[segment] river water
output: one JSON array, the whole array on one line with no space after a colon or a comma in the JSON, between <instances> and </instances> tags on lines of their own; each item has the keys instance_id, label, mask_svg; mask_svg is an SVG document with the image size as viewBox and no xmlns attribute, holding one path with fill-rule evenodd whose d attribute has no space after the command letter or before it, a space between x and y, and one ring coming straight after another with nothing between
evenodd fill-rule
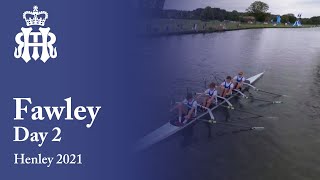
<instances>
[{"instance_id":1,"label":"river water","mask_svg":"<svg viewBox=\"0 0 320 180\"><path fill-rule=\"evenodd\" d=\"M199 123L194 126L192 138L185 145L181 135L177 135L152 147L142 155L151 161L144 161L148 178L171 179L210 180L219 179L268 180L272 179L308 180L315 180L320 178L320 42L320 29L316 28L309 29L270 29L248 30L219 33L175 36L156 38L151 40L162 45L163 57L171 60L177 64L174 68L178 68L174 75L170 95L181 99L186 91L202 91L204 87L204 79L213 80L213 76L223 77L230 75L234 76L240 70L244 71L247 77L265 71L265 76L254 85L262 89L287 95L283 97L274 97L266 94L253 92L253 96L271 100L280 100L285 103L272 105L261 102L245 100L239 100L234 104L237 108L263 115L263 118L250 118L251 115L235 111L230 112L230 119L242 125L259 126L264 126L266 130L258 132L243 132L235 134L231 133L236 127L217 126L211 128L212 136L208 139L208 127L203 123ZM216 112L218 118L223 118L223 112ZM165 120L158 124L164 124Z\"/></svg>"}]
</instances>

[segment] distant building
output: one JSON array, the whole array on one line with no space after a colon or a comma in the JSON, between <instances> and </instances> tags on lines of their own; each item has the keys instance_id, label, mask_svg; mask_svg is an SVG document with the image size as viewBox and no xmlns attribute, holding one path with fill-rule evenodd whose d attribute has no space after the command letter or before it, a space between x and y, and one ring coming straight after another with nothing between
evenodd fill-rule
<instances>
[{"instance_id":1,"label":"distant building","mask_svg":"<svg viewBox=\"0 0 320 180\"><path fill-rule=\"evenodd\" d=\"M256 21L255 17L251 16L243 16L240 18L241 22L250 23L254 23Z\"/></svg>"}]
</instances>

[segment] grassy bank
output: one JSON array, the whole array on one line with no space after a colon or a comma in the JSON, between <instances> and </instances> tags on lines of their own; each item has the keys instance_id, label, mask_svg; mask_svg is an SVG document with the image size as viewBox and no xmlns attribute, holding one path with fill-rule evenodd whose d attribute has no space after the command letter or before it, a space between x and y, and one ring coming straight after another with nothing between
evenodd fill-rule
<instances>
[{"instance_id":1,"label":"grassy bank","mask_svg":"<svg viewBox=\"0 0 320 180\"><path fill-rule=\"evenodd\" d=\"M147 28L143 31L146 31L148 35L155 35L153 36L169 35L188 34L205 33L218 32L238 30L247 29L273 28L309 28L315 26L309 25L304 25L301 27L294 27L291 25L280 24L275 26L273 24L253 23L254 24L236 22L226 21L222 22L218 21L205 21L195 20L173 19L153 19L144 27Z\"/></svg>"}]
</instances>

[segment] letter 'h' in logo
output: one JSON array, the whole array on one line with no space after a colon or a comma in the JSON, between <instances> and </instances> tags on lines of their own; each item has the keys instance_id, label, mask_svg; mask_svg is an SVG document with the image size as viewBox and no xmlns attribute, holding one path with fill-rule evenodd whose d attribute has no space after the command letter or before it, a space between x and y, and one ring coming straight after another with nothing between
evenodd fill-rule
<instances>
[{"instance_id":1,"label":"letter 'h' in logo","mask_svg":"<svg viewBox=\"0 0 320 180\"><path fill-rule=\"evenodd\" d=\"M48 18L48 13L45 11L38 11L38 6L33 6L33 12L27 11L23 13L23 17L25 20L28 28L21 27L22 32L18 33L15 38L16 43L18 44L18 48L15 48L14 56L18 59L21 58L26 62L28 62L31 60L30 53L30 47L33 47L32 58L37 61L40 58L45 64L50 57L54 59L57 57L57 52L56 47L52 47L56 41L56 36L50 32L50 27L44 28L45 22ZM39 32L32 32L33 28L29 26L43 26L38 28ZM39 52L39 48L42 48L41 58ZM30 38L31 36L34 42L30 42ZM39 42L39 38L40 36L43 42Z\"/></svg>"}]
</instances>

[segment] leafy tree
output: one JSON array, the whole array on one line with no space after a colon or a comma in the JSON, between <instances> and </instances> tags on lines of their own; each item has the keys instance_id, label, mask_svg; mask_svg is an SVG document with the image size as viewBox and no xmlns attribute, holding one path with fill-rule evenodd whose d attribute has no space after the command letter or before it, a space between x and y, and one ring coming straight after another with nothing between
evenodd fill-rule
<instances>
[{"instance_id":1,"label":"leafy tree","mask_svg":"<svg viewBox=\"0 0 320 180\"><path fill-rule=\"evenodd\" d=\"M204 9L203 8L199 8L193 11L192 12L194 19L201 19L201 15Z\"/></svg>"},{"instance_id":2,"label":"leafy tree","mask_svg":"<svg viewBox=\"0 0 320 180\"><path fill-rule=\"evenodd\" d=\"M237 11L233 10L235 11L229 12L227 17L229 17L226 19L233 21L240 21L240 15Z\"/></svg>"},{"instance_id":3,"label":"leafy tree","mask_svg":"<svg viewBox=\"0 0 320 180\"><path fill-rule=\"evenodd\" d=\"M210 6L207 6L202 12L200 16L201 16L201 20L208 21L208 20L212 20L214 19L214 15L213 10Z\"/></svg>"},{"instance_id":4,"label":"leafy tree","mask_svg":"<svg viewBox=\"0 0 320 180\"><path fill-rule=\"evenodd\" d=\"M295 22L297 19L294 14L286 14L282 16L281 17L281 23L288 23L288 22L292 24L295 23Z\"/></svg>"},{"instance_id":5,"label":"leafy tree","mask_svg":"<svg viewBox=\"0 0 320 180\"><path fill-rule=\"evenodd\" d=\"M320 23L320 16L315 16L317 17L311 17L310 20L310 24L319 25Z\"/></svg>"},{"instance_id":6,"label":"leafy tree","mask_svg":"<svg viewBox=\"0 0 320 180\"><path fill-rule=\"evenodd\" d=\"M289 16L287 15L282 15L281 18L281 23L285 23L289 22Z\"/></svg>"},{"instance_id":7,"label":"leafy tree","mask_svg":"<svg viewBox=\"0 0 320 180\"><path fill-rule=\"evenodd\" d=\"M253 2L247 9L247 12L253 14L266 13L269 9L269 5L261 1L257 1Z\"/></svg>"},{"instance_id":8,"label":"leafy tree","mask_svg":"<svg viewBox=\"0 0 320 180\"><path fill-rule=\"evenodd\" d=\"M295 23L297 19L294 15L292 16L288 15L288 20L291 24Z\"/></svg>"},{"instance_id":9,"label":"leafy tree","mask_svg":"<svg viewBox=\"0 0 320 180\"><path fill-rule=\"evenodd\" d=\"M221 21L222 21L226 19L227 11L219 8L213 8L214 19Z\"/></svg>"},{"instance_id":10,"label":"leafy tree","mask_svg":"<svg viewBox=\"0 0 320 180\"><path fill-rule=\"evenodd\" d=\"M251 15L255 17L257 21L261 21L261 22L266 20L268 18L269 14L267 12L269 9L269 5L261 1L256 1L254 2L248 7L246 11Z\"/></svg>"}]
</instances>

